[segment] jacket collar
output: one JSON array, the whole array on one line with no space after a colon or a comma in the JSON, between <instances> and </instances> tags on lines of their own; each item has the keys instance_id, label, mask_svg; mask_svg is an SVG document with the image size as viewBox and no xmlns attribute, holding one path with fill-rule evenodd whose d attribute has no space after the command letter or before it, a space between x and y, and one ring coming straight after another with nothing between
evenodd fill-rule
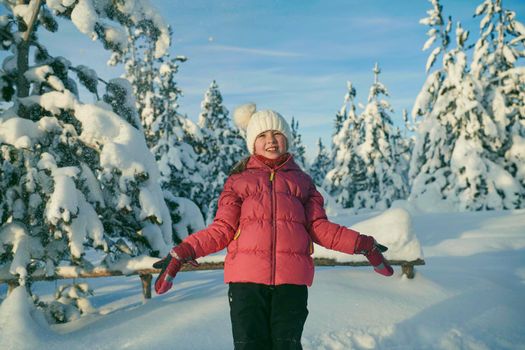
<instances>
[{"instance_id":1,"label":"jacket collar","mask_svg":"<svg viewBox=\"0 0 525 350\"><path fill-rule=\"evenodd\" d=\"M259 169L264 170L269 172L273 171L282 170L300 170L300 168L295 162L292 155L290 154L287 160L286 160L280 165L274 169L267 165L256 157L252 155L249 159L245 169Z\"/></svg>"},{"instance_id":2,"label":"jacket collar","mask_svg":"<svg viewBox=\"0 0 525 350\"><path fill-rule=\"evenodd\" d=\"M287 161L290 156L290 154L288 153L284 153L277 158L275 159L271 159L264 157L265 156L255 154L254 157L256 157L264 163L274 169L278 167L286 161Z\"/></svg>"}]
</instances>

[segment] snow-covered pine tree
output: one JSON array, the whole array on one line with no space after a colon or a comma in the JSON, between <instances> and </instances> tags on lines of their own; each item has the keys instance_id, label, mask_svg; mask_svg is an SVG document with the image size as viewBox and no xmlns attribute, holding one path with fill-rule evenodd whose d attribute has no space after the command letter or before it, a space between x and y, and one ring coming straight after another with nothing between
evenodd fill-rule
<instances>
[{"instance_id":1,"label":"snow-covered pine tree","mask_svg":"<svg viewBox=\"0 0 525 350\"><path fill-rule=\"evenodd\" d=\"M413 181L411 199L416 200L422 205L428 204L434 206L436 202L442 199L447 200L450 209L471 210L512 208L519 204L522 187L498 162L498 158L494 150L501 148L500 129L497 122L483 104L484 85L468 70L465 51L465 43L469 34L458 24L456 30L456 48L444 54L442 69L438 71L440 79L428 79L414 106L414 114L424 115L424 119L419 123L410 172Z\"/></svg>"},{"instance_id":2,"label":"snow-covered pine tree","mask_svg":"<svg viewBox=\"0 0 525 350\"><path fill-rule=\"evenodd\" d=\"M202 142L199 152L199 162L204 166L205 187L204 194L198 203L206 218L207 223L211 222L214 218L217 207L218 198L222 190L224 184L233 166L241 159L248 154L244 140L237 129L233 127L229 117L229 112L223 104L223 99L218 85L214 80L205 93L203 101L201 103L201 112L198 119L198 124L201 129L202 135Z\"/></svg>"},{"instance_id":3,"label":"snow-covered pine tree","mask_svg":"<svg viewBox=\"0 0 525 350\"><path fill-rule=\"evenodd\" d=\"M106 255L103 264L112 267L140 254L164 255L171 245L171 220L158 183L158 172L153 158L147 149L143 135L113 111L112 106L101 101L94 104L87 104L80 101L75 79L98 97L98 79L93 71L81 66L76 67L64 57L53 57L38 39L38 30L44 28L53 32L59 31L55 16L67 17L82 33L98 38L118 56L122 53L122 28L126 23L144 20L156 21L158 14L146 1L135 1L136 7L128 7L119 1L102 3L87 1L77 2L50 2L32 1L28 4L17 1L1 1L8 13L0 17L0 30L3 42L2 49L11 53L2 64L2 99L12 106L0 115L0 184L2 188L0 200L0 270L4 279L17 275L20 283L30 287L32 274L58 275L65 264L88 268L93 264L84 257L87 249L101 249ZM162 52L166 38L161 35L157 43L157 50ZM34 58L30 58L29 52L35 52Z\"/></svg>"},{"instance_id":4,"label":"snow-covered pine tree","mask_svg":"<svg viewBox=\"0 0 525 350\"><path fill-rule=\"evenodd\" d=\"M341 115L341 111L338 111L336 114L334 122L334 131L332 135L332 137L333 137L340 132L340 131L343 126L343 124L346 119L346 115L342 114ZM352 84L349 82L347 82L347 84ZM355 90L353 93L355 97ZM345 109L344 109L343 112L347 110ZM355 110L355 105L354 108Z\"/></svg>"},{"instance_id":5,"label":"snow-covered pine tree","mask_svg":"<svg viewBox=\"0 0 525 350\"><path fill-rule=\"evenodd\" d=\"M187 118L178 112L178 101L181 91L178 87L175 78L180 63L187 59L183 56L172 58L168 52L157 58L154 51L158 30L147 22L128 29L128 48L126 54L121 57L125 67L125 76L131 83L133 93L137 96L136 102L140 123L145 133L148 146L155 156L161 175L161 186L172 217L173 240L178 242L190 233L202 228L204 222L199 210L191 210L197 206L191 203L190 198L199 199L204 189L203 179L199 172L198 158L194 148L201 136L199 128Z\"/></svg>"},{"instance_id":6,"label":"snow-covered pine tree","mask_svg":"<svg viewBox=\"0 0 525 350\"><path fill-rule=\"evenodd\" d=\"M301 134L299 132L299 122L292 116L291 127L292 139L293 139L289 148L290 153L294 155L294 160L301 168L305 169L306 163L305 155L306 151L305 147L302 142L301 138Z\"/></svg>"},{"instance_id":7,"label":"snow-covered pine tree","mask_svg":"<svg viewBox=\"0 0 525 350\"><path fill-rule=\"evenodd\" d=\"M450 31L452 27L452 21L450 16L445 24L443 17L442 6L438 0L429 0L433 8L427 11L428 17L420 19L420 24L425 25L431 28L426 32L429 37L423 46L423 51L430 49L437 41L438 45L433 49L428 58L425 69L428 74L439 56L443 54L447 51L450 41ZM412 122L413 131L416 131L419 126L425 118L424 117L430 110L435 103L444 78L445 73L443 69L437 69L429 74L422 88L415 101L412 112L413 124ZM421 163L426 159L424 154L417 154L417 157L412 157L413 163L419 166L414 167L410 167L414 169L420 167Z\"/></svg>"},{"instance_id":8,"label":"snow-covered pine tree","mask_svg":"<svg viewBox=\"0 0 525 350\"><path fill-rule=\"evenodd\" d=\"M507 107L502 105L502 98L495 99L493 106L493 110L495 115L509 111L506 116L510 117L510 122L506 128L510 131L508 137L510 141L506 146L505 159L505 168L515 179L519 181L523 189L525 189L525 67L521 66L510 69L499 75L503 79L502 86L502 94L498 96L505 96L507 101ZM522 209L525 205L525 192L521 191L520 200L516 207ZM500 115L495 117L500 120Z\"/></svg>"},{"instance_id":9,"label":"snow-covered pine tree","mask_svg":"<svg viewBox=\"0 0 525 350\"><path fill-rule=\"evenodd\" d=\"M332 168L327 174L323 183L323 187L342 207L349 208L354 206L354 200L357 192L363 190L357 183L364 181L366 174L366 169L362 160L357 154L357 148L363 139L363 127L362 120L357 116L354 101L356 95L356 91L351 82L347 82L347 92L344 98L344 103L336 115L335 123L335 127L338 132L334 133L332 140L331 164Z\"/></svg>"},{"instance_id":10,"label":"snow-covered pine tree","mask_svg":"<svg viewBox=\"0 0 525 350\"><path fill-rule=\"evenodd\" d=\"M475 45L471 66L472 74L478 79L484 77L497 80L489 82L499 84L498 78L501 73L513 68L516 66L516 61L525 55L523 51L525 27L521 22L517 21L515 12L504 8L502 0L483 0L481 4L476 8L474 17L482 17L480 23L480 36Z\"/></svg>"},{"instance_id":11,"label":"snow-covered pine tree","mask_svg":"<svg viewBox=\"0 0 525 350\"><path fill-rule=\"evenodd\" d=\"M321 187L323 184L326 175L332 166L329 152L322 142L320 137L317 144L317 153L316 157L310 166L308 171L314 182L317 186Z\"/></svg>"},{"instance_id":12,"label":"snow-covered pine tree","mask_svg":"<svg viewBox=\"0 0 525 350\"><path fill-rule=\"evenodd\" d=\"M160 74L161 86L157 97L164 103L163 108L159 110L154 122L149 130L155 137L156 143L151 147L151 151L155 156L161 175L160 179L166 202L169 206L172 218L173 232L173 239L177 241L204 227L204 219L195 201L202 197L205 189L204 180L200 173L201 166L198 161L198 156L194 148L201 136L200 129L186 117L178 113L175 109L176 103L170 103L170 97L175 97L169 87L170 83L173 79L174 70L162 67Z\"/></svg>"},{"instance_id":13,"label":"snow-covered pine tree","mask_svg":"<svg viewBox=\"0 0 525 350\"><path fill-rule=\"evenodd\" d=\"M396 162L399 158L399 152L396 148L400 138L399 131L394 128L390 114L393 110L390 103L381 96L389 96L386 86L379 81L380 70L377 62L374 68L374 82L370 89L367 103L360 117L363 127L363 139L356 149L357 154L361 159L366 169L366 177L354 181L361 189L356 195L354 202L354 209L387 209L395 199L405 199L408 191L407 182L403 175L402 169L398 169L400 164Z\"/></svg>"},{"instance_id":14,"label":"snow-covered pine tree","mask_svg":"<svg viewBox=\"0 0 525 350\"><path fill-rule=\"evenodd\" d=\"M404 128L395 127L395 131L393 137L394 148L396 149L395 162L397 170L396 172L402 176L405 180L407 188L407 192L405 198L409 197L410 189L409 171L410 165L410 161L413 149L415 137L413 133L415 131L414 126L410 125L408 118L408 111L404 108L402 112L404 123Z\"/></svg>"},{"instance_id":15,"label":"snow-covered pine tree","mask_svg":"<svg viewBox=\"0 0 525 350\"><path fill-rule=\"evenodd\" d=\"M218 84L213 80L209 87L205 93L203 101L201 103L201 112L198 118L198 124L201 129L208 129L208 131L228 129L230 126L229 112L223 105L223 99Z\"/></svg>"},{"instance_id":16,"label":"snow-covered pine tree","mask_svg":"<svg viewBox=\"0 0 525 350\"><path fill-rule=\"evenodd\" d=\"M468 70L465 54L462 49L467 36L459 24L456 31L458 49L451 51L451 59L445 61L448 77L444 82L444 86L450 88L443 92L444 102L448 104L440 120L450 123L450 135L455 138L450 166L452 173L450 177L455 179L452 183L450 196L458 201L458 209L464 210L510 209L520 206L520 196L524 189L517 180L512 177L499 162L498 150L502 147L501 129L491 113L483 105L483 85ZM448 112L452 112L454 116L447 116Z\"/></svg>"},{"instance_id":17,"label":"snow-covered pine tree","mask_svg":"<svg viewBox=\"0 0 525 350\"><path fill-rule=\"evenodd\" d=\"M430 54L426 63L426 71L429 72L439 56L445 53L450 42L450 33L452 26L452 18L449 16L446 22L443 17L443 8L439 0L429 0L433 8L427 11L428 16L420 20L420 24L429 26L430 28L427 32L427 36L429 37L423 46L422 51L427 50L439 40L439 45L436 46Z\"/></svg>"},{"instance_id":18,"label":"snow-covered pine tree","mask_svg":"<svg viewBox=\"0 0 525 350\"><path fill-rule=\"evenodd\" d=\"M429 74L414 104L412 113L416 126L416 135L410 164L409 175L411 189L410 200L417 201L422 205L436 203L444 197L441 193L442 188L448 186L449 165L451 156L451 140L447 140L448 132L445 126L440 123L436 116L431 115L433 110L438 107L437 102L446 74L445 68L440 68ZM445 25L443 18L442 7L438 0L429 0L432 4L432 9L427 11L428 16L420 20L420 24L431 27L427 32L429 38L423 46L423 50L427 50L438 41L438 44L429 55L425 70L429 72L439 55L446 53L450 40L451 21L450 17Z\"/></svg>"},{"instance_id":19,"label":"snow-covered pine tree","mask_svg":"<svg viewBox=\"0 0 525 350\"><path fill-rule=\"evenodd\" d=\"M496 127L498 143L492 142L487 143L486 147L496 146L496 149L489 149L495 154L495 161L504 168L525 187L525 112L525 68L518 66L519 60L525 58L525 27L521 22L517 21L515 12L504 8L502 0L485 0L476 8L475 16L482 17L480 23L480 36L475 45L471 66L472 74L483 84L484 95L482 102L487 111L493 116ZM518 207L525 207L525 193L521 192Z\"/></svg>"},{"instance_id":20,"label":"snow-covered pine tree","mask_svg":"<svg viewBox=\"0 0 525 350\"><path fill-rule=\"evenodd\" d=\"M159 76L158 61L163 62L165 57L170 56L168 51L163 55L159 57L155 57L154 53L155 31L154 27L150 26L145 22L136 27L127 27L127 45L125 53L117 58L110 62L112 65L123 64L125 69L124 78L130 82L135 98L135 103L138 114L140 125L144 132L148 146L151 147L157 142L154 133L151 132L151 125L154 121L155 112L156 106L154 101L155 93L153 86L155 79ZM176 85L174 92L177 98L181 93ZM178 68L175 63L175 72Z\"/></svg>"}]
</instances>

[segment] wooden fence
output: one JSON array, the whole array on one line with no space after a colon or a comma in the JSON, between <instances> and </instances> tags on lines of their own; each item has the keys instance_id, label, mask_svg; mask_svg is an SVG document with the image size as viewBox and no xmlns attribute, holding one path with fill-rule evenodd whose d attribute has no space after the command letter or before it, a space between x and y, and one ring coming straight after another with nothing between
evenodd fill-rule
<instances>
[{"instance_id":1,"label":"wooden fence","mask_svg":"<svg viewBox=\"0 0 525 350\"><path fill-rule=\"evenodd\" d=\"M77 273L69 272L65 272L58 275L49 276L41 275L31 275L32 281L50 281L62 279L91 278L122 276L139 275L141 282L143 295L145 299L151 299L151 286L153 274L157 274L161 271L153 268L140 270L125 274L120 271L114 271L98 269L91 271L81 271ZM395 260L389 261L390 265L401 266L402 272L408 279L414 278L414 266L425 265L425 261L421 259L411 261ZM334 259L320 258L315 258L314 262L316 266L370 266L369 262L338 262ZM223 269L223 262L216 263L202 263L197 267L187 264L182 267L181 271L210 270ZM18 278L14 277L0 280L0 284L4 283L8 283L8 293L18 286Z\"/></svg>"}]
</instances>

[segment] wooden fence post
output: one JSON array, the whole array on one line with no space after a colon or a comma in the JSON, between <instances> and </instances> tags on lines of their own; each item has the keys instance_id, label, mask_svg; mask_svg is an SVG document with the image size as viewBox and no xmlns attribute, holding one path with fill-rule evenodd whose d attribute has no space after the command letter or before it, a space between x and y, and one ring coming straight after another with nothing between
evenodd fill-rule
<instances>
[{"instance_id":1,"label":"wooden fence post","mask_svg":"<svg viewBox=\"0 0 525 350\"><path fill-rule=\"evenodd\" d=\"M413 279L415 275L414 270L414 265L410 264L403 264L401 265L402 269L402 274L407 275L405 276L409 279Z\"/></svg>"},{"instance_id":2,"label":"wooden fence post","mask_svg":"<svg viewBox=\"0 0 525 350\"><path fill-rule=\"evenodd\" d=\"M150 273L139 273L142 285L142 290L144 298L145 299L151 299L151 288L152 274Z\"/></svg>"}]
</instances>

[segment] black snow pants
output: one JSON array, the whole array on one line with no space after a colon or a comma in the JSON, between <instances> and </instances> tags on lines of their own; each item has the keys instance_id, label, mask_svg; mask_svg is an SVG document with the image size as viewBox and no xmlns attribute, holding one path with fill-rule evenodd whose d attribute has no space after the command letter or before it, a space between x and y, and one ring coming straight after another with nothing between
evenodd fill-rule
<instances>
[{"instance_id":1,"label":"black snow pants","mask_svg":"<svg viewBox=\"0 0 525 350\"><path fill-rule=\"evenodd\" d=\"M228 292L230 308L230 312L235 350L301 350L301 336L308 313L307 304L308 291L305 285L283 285L273 286L251 283L230 283Z\"/></svg>"}]
</instances>

